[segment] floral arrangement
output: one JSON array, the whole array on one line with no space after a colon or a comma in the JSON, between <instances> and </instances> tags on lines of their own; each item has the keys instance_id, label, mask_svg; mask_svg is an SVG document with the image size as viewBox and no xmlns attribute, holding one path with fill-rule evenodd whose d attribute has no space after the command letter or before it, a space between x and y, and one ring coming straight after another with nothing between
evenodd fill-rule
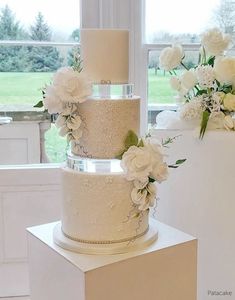
<instances>
[{"instance_id":1,"label":"floral arrangement","mask_svg":"<svg viewBox=\"0 0 235 300\"><path fill-rule=\"evenodd\" d=\"M193 68L189 69L184 65L184 52L181 45L175 45L163 49L159 59L161 68L166 71L170 72L172 76L170 80L171 87L178 92L179 96L185 99L185 103L179 110L179 115L181 119L188 120L197 120L200 125L200 138L203 138L205 132L208 126L212 129L220 129L224 128L228 130L235 130L235 120L232 118L235 111L235 57L225 56L225 52L231 45L231 38L228 34L223 34L219 29L215 28L207 31L201 36L201 47L199 53L199 64ZM176 75L175 69L180 65L187 69L179 76Z\"/></svg>"},{"instance_id":2,"label":"floral arrangement","mask_svg":"<svg viewBox=\"0 0 235 300\"><path fill-rule=\"evenodd\" d=\"M133 182L133 188L131 194L131 198L134 204L137 205L139 210L143 211L155 206L157 195L157 187L155 182L160 183L164 181L168 178L168 171L169 167L176 168L186 160L184 159L177 160L174 165L169 165L164 161L165 155L163 149L168 144L172 142L174 138L170 138L166 141L161 143L159 141L148 136L144 138L139 139L137 135L133 131L129 131L125 143L125 149L117 158L121 159L121 166L124 171L126 179Z\"/></svg>"},{"instance_id":3,"label":"floral arrangement","mask_svg":"<svg viewBox=\"0 0 235 300\"><path fill-rule=\"evenodd\" d=\"M43 90L43 100L34 106L37 107L44 107L51 114L58 114L55 124L59 129L59 134L62 136L67 136L68 142L73 141L78 142L82 135L82 122L81 118L79 114L78 104L86 101L87 97L92 94L92 86L91 82L86 75L82 70L80 57L75 59L74 67L63 67L57 70L53 77L52 83L46 86Z\"/></svg>"}]
</instances>

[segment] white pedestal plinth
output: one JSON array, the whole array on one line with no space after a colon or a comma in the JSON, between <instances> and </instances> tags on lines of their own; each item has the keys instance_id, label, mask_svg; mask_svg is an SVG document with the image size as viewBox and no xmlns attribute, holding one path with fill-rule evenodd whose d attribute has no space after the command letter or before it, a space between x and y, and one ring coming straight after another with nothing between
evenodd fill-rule
<instances>
[{"instance_id":1,"label":"white pedestal plinth","mask_svg":"<svg viewBox=\"0 0 235 300\"><path fill-rule=\"evenodd\" d=\"M90 255L80 254L62 249L53 242L53 230L56 223L52 223L34 227L28 229L30 277L31 300L116 300L196 300L196 287L197 243L196 239L189 235L161 223L157 222L158 232L158 240L149 247L144 250L122 254L112 255Z\"/></svg>"},{"instance_id":2,"label":"white pedestal plinth","mask_svg":"<svg viewBox=\"0 0 235 300\"><path fill-rule=\"evenodd\" d=\"M187 232L198 238L198 300L221 299L219 300L235 299L235 220L234 216L235 208L234 194L235 178L235 161L234 157L235 141L235 133L223 131L206 131L203 141L198 138L198 132L191 130L156 130L151 134L159 139L165 139L170 137L179 136L168 149L169 158L171 163L180 158L187 158L186 162L176 170L172 170L166 184L163 182L158 188L160 198L155 216L160 221ZM212 295L212 292L218 293L218 296ZM233 294L230 296L226 293Z\"/></svg>"}]
</instances>

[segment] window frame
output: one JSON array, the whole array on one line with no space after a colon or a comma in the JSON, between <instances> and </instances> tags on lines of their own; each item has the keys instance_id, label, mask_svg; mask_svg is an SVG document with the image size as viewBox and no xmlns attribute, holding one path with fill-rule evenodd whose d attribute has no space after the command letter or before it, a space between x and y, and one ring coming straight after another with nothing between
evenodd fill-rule
<instances>
[{"instance_id":1,"label":"window frame","mask_svg":"<svg viewBox=\"0 0 235 300\"><path fill-rule=\"evenodd\" d=\"M129 63L130 77L130 82L134 83L135 89L135 93L141 97L141 134L145 134L148 126L148 111L155 109L159 110L168 109L175 109L177 105L165 105L157 104L153 106L149 105L148 100L148 59L150 50L160 51L165 47L170 45L170 43L160 44L162 43L146 43L145 38L145 0L80 0L80 28L124 28L130 30L130 59ZM8 45L38 46L79 46L80 44L76 42L48 42L26 41L4 41L0 41L0 45ZM199 44L182 44L185 51L190 50L198 50L200 46Z\"/></svg>"}]
</instances>

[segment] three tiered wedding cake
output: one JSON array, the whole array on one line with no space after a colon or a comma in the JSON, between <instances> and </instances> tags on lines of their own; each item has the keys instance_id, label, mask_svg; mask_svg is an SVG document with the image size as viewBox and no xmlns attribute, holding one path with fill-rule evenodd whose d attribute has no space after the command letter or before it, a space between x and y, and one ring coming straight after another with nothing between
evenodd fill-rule
<instances>
[{"instance_id":1,"label":"three tiered wedding cake","mask_svg":"<svg viewBox=\"0 0 235 300\"><path fill-rule=\"evenodd\" d=\"M74 69L59 70L55 76L52 86L46 90L44 102L52 110L54 109L47 103L52 103L52 89L61 100L56 109L59 114L57 122L61 134L66 134L68 139L71 143L71 150L67 158L67 166L62 169L62 184L63 188L62 207L62 221L55 227L54 238L56 243L67 249L87 253L117 253L124 252L151 244L157 238L157 229L149 223L149 207L154 206L156 198L156 190L155 181L161 182L167 178L168 168L165 162L161 144L157 142L153 143L147 138L138 139L140 122L140 97L133 96L132 87L128 82L129 75L128 60L129 55L128 51L129 45L128 31L122 30L103 30L83 29L81 33L81 55L83 63L83 70L79 67L79 73L73 74ZM93 96L89 95L88 81L84 80L85 74L93 84ZM67 76L67 80L63 79Z\"/></svg>"}]
</instances>

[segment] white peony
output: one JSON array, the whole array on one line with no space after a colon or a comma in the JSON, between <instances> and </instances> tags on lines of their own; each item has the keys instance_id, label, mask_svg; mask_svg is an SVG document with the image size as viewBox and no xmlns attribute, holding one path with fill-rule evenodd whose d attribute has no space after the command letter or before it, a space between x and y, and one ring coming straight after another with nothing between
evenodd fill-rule
<instances>
[{"instance_id":1,"label":"white peony","mask_svg":"<svg viewBox=\"0 0 235 300\"><path fill-rule=\"evenodd\" d=\"M57 113L61 113L63 110L64 106L62 101L57 93L57 91L54 86L47 86L45 90L45 94L43 100L43 104L45 108L46 109L47 109L50 114Z\"/></svg>"},{"instance_id":2,"label":"white peony","mask_svg":"<svg viewBox=\"0 0 235 300\"><path fill-rule=\"evenodd\" d=\"M171 47L167 47L162 50L160 54L159 61L160 68L166 71L170 71L180 65L181 62L184 56L183 50L181 46L179 45L175 45Z\"/></svg>"},{"instance_id":3,"label":"white peony","mask_svg":"<svg viewBox=\"0 0 235 300\"><path fill-rule=\"evenodd\" d=\"M144 147L131 146L127 151L123 154L121 162L121 166L126 174L126 179L130 181L135 180L141 181L142 182L146 182L150 173L152 170L152 158L151 154L148 150L148 148Z\"/></svg>"},{"instance_id":4,"label":"white peony","mask_svg":"<svg viewBox=\"0 0 235 300\"><path fill-rule=\"evenodd\" d=\"M190 69L192 70L188 70L183 73L180 78L181 84L185 90L189 91L190 90L197 84L197 78L195 74L194 70Z\"/></svg>"},{"instance_id":5,"label":"white peony","mask_svg":"<svg viewBox=\"0 0 235 300\"><path fill-rule=\"evenodd\" d=\"M213 67L209 65L200 65L196 68L195 73L200 87L203 88L212 88L214 85L215 77L215 73Z\"/></svg>"},{"instance_id":6,"label":"white peony","mask_svg":"<svg viewBox=\"0 0 235 300\"><path fill-rule=\"evenodd\" d=\"M215 78L222 84L234 84L235 86L235 58L229 57L220 57L215 60L214 68L215 72Z\"/></svg>"},{"instance_id":7,"label":"white peony","mask_svg":"<svg viewBox=\"0 0 235 300\"><path fill-rule=\"evenodd\" d=\"M149 184L145 187L147 188L141 189L133 188L131 195L132 200L137 206L138 204L138 209L142 211L146 210L150 207L152 207L155 205L156 199L156 195L157 191L156 186L154 183L147 183Z\"/></svg>"},{"instance_id":8,"label":"white peony","mask_svg":"<svg viewBox=\"0 0 235 300\"><path fill-rule=\"evenodd\" d=\"M85 101L88 96L92 94L92 87L91 83L83 72L79 73L79 72L73 70L73 68L69 67L63 67L58 70L54 75L53 80L53 84L57 91L57 93L62 101L66 103L66 102L73 103L81 103Z\"/></svg>"},{"instance_id":9,"label":"white peony","mask_svg":"<svg viewBox=\"0 0 235 300\"><path fill-rule=\"evenodd\" d=\"M218 28L214 28L205 32L201 37L201 43L204 47L207 53L214 56L223 55L224 51L227 50L231 42L231 37L227 34L223 34Z\"/></svg>"}]
</instances>

